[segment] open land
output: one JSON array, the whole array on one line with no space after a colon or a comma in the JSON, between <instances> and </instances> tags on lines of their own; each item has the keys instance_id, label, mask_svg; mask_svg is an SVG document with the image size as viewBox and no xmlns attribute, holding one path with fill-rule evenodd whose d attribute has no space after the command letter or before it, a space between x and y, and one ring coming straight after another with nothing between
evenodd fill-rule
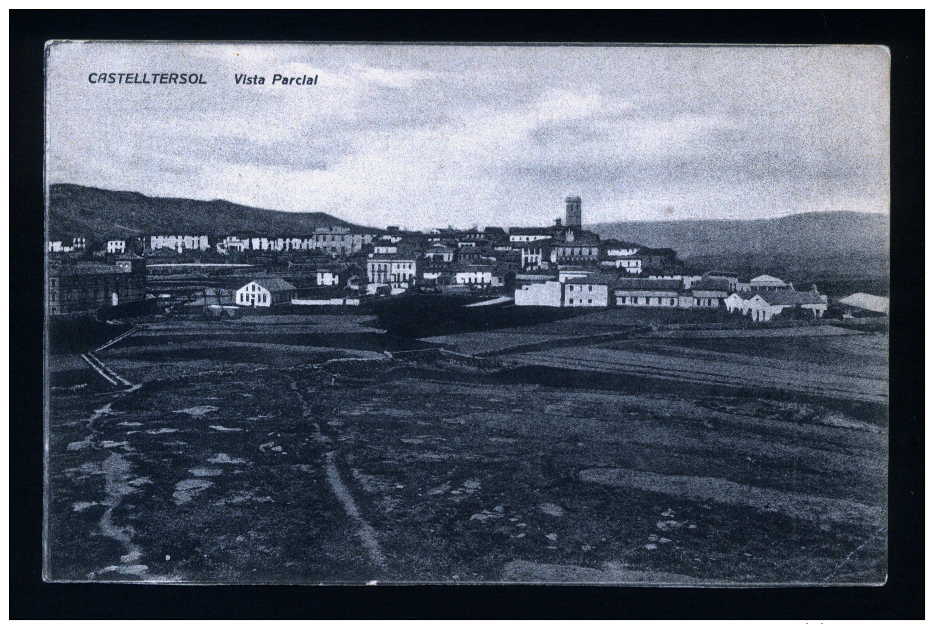
<instances>
[{"instance_id":1,"label":"open land","mask_svg":"<svg viewBox=\"0 0 934 624\"><path fill-rule=\"evenodd\" d=\"M408 341L377 331L367 316L252 317L224 322L148 318L137 331L96 354L109 370L134 384L117 390L72 355L56 355L51 362L49 578L197 582L548 582L638 584L884 583L886 576L887 424L886 337L822 326L775 334L685 337L690 332L639 331L599 312L541 325ZM456 356L509 349L502 357Z\"/></svg>"}]
</instances>

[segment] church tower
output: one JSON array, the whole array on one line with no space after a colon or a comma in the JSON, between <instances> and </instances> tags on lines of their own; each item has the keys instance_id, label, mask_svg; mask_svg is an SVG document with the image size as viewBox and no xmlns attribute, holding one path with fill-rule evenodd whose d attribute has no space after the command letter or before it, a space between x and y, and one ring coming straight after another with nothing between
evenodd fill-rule
<instances>
[{"instance_id":1,"label":"church tower","mask_svg":"<svg viewBox=\"0 0 934 624\"><path fill-rule=\"evenodd\" d=\"M573 228L581 228L582 222L581 198L578 196L571 196L566 198L566 226Z\"/></svg>"}]
</instances>

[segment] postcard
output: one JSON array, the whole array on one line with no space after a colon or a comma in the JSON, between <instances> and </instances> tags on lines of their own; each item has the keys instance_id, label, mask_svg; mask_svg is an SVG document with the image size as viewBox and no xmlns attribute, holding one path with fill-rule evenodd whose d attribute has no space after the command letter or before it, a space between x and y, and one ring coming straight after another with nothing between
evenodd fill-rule
<instances>
[{"instance_id":1,"label":"postcard","mask_svg":"<svg viewBox=\"0 0 934 624\"><path fill-rule=\"evenodd\" d=\"M46 44L46 361L44 579L55 582L243 584L560 584L712 587L878 585L886 582L888 561L889 51L879 46L492 45L304 44L54 41Z\"/></svg>"}]
</instances>

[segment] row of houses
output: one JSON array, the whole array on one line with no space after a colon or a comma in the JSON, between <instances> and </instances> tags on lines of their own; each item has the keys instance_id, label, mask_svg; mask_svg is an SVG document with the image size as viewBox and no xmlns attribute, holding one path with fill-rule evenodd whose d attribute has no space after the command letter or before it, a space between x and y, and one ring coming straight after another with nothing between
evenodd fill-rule
<instances>
[{"instance_id":1,"label":"row of houses","mask_svg":"<svg viewBox=\"0 0 934 624\"><path fill-rule=\"evenodd\" d=\"M109 254L121 254L129 250L148 251L169 250L177 253L215 251L221 254L233 252L266 252L317 251L334 256L345 256L360 252L374 240L374 234L355 232L348 227L335 227L315 228L312 233L303 235L283 235L271 236L254 232L237 232L218 237L203 233L162 233L124 238L108 239L101 244L102 250ZM88 248L89 241L83 237L75 237L69 242L58 240L48 241L48 252L59 253L82 251Z\"/></svg>"},{"instance_id":2,"label":"row of houses","mask_svg":"<svg viewBox=\"0 0 934 624\"><path fill-rule=\"evenodd\" d=\"M762 276L742 285L745 289L739 290L739 282L713 272L687 279L668 279L623 277L620 273L593 272L571 269L558 272L558 278L541 279L536 276L517 276L518 284L513 298L517 306L568 307L650 307L696 309L725 307L730 312L736 310L756 321L766 321L787 308L799 308L819 319L827 311L827 297L814 291L798 292L788 285L778 289L776 280L770 276Z\"/></svg>"}]
</instances>

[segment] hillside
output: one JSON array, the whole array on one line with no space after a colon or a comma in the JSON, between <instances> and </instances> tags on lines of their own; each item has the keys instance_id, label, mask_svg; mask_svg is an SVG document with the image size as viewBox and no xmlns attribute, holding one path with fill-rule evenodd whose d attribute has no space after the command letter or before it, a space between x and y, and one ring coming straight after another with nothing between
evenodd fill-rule
<instances>
[{"instance_id":1,"label":"hillside","mask_svg":"<svg viewBox=\"0 0 934 624\"><path fill-rule=\"evenodd\" d=\"M126 237L141 233L197 232L216 235L236 231L260 231L272 234L290 233L305 234L317 227L339 226L352 227L355 231L375 233L380 230L355 225L321 212L296 213L262 209L237 204L223 200L206 201L189 199L148 197L136 192L106 190L70 184L55 184L50 187L49 210L49 239L65 239L75 236L84 236L98 240L114 237Z\"/></svg>"},{"instance_id":2,"label":"hillside","mask_svg":"<svg viewBox=\"0 0 934 624\"><path fill-rule=\"evenodd\" d=\"M738 255L812 257L847 256L857 252L871 256L884 257L889 255L889 217L885 215L839 211L807 213L772 219L731 220L638 221L595 224L587 227L605 238L611 237L634 242L653 247L669 247L678 251L680 257L687 259L697 256L734 256Z\"/></svg>"}]
</instances>

